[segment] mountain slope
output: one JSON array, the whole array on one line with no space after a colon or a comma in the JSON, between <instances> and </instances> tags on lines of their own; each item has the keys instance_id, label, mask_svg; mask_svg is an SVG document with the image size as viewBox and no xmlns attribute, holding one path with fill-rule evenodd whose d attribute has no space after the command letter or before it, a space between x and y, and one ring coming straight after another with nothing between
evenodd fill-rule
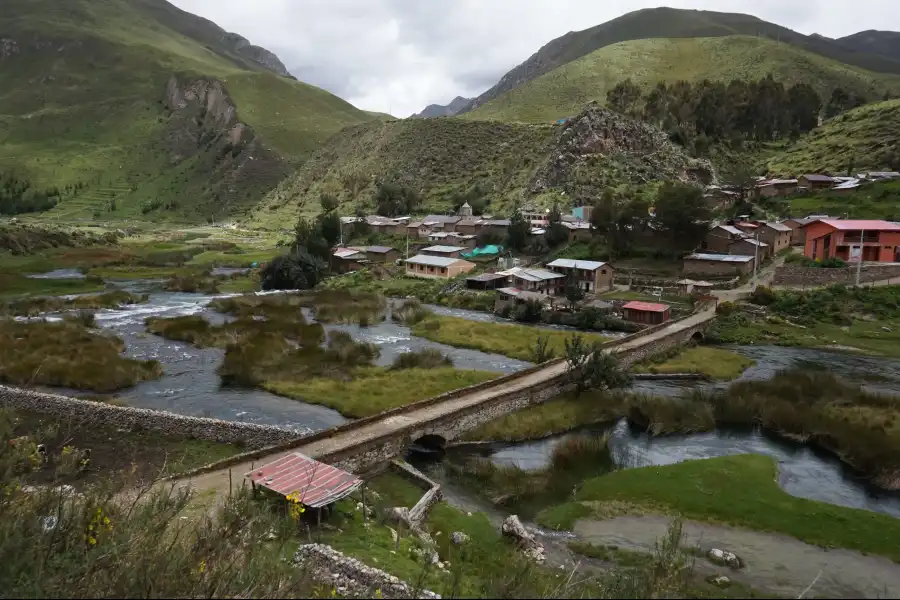
<instances>
[{"instance_id":1,"label":"mountain slope","mask_svg":"<svg viewBox=\"0 0 900 600\"><path fill-rule=\"evenodd\" d=\"M588 101L596 100L605 103L607 90L629 77L638 85L648 87L659 81L685 80L695 82L705 79L729 81L734 78L758 80L769 73L786 84L806 82L814 86L823 98L827 99L833 88L838 86L861 93L870 99L881 98L886 90L900 91L900 76L877 74L833 61L789 45L761 38L742 36L725 37L639 40L619 43L601 49L517 87L471 112L463 114L463 118L544 123L576 114Z\"/></svg>"},{"instance_id":2,"label":"mountain slope","mask_svg":"<svg viewBox=\"0 0 900 600\"><path fill-rule=\"evenodd\" d=\"M837 42L846 47L856 51L879 55L894 60L900 60L900 32L887 31L868 30L837 39Z\"/></svg>"},{"instance_id":3,"label":"mountain slope","mask_svg":"<svg viewBox=\"0 0 900 600\"><path fill-rule=\"evenodd\" d=\"M676 9L664 7L635 11L586 30L568 33L548 43L525 61L506 74L496 85L474 100L465 110L471 110L490 101L511 90L559 67L602 48L625 41L658 38L687 38L741 35L758 36L791 44L837 61L879 72L900 74L900 57L892 58L860 52L820 36L808 36L746 14Z\"/></svg>"},{"instance_id":4,"label":"mountain slope","mask_svg":"<svg viewBox=\"0 0 900 600\"><path fill-rule=\"evenodd\" d=\"M869 170L900 170L900 99L866 105L842 114L828 121L772 157L767 162L768 171L774 175L793 175L810 172L830 173L836 175L845 175L849 169L853 174Z\"/></svg>"},{"instance_id":5,"label":"mountain slope","mask_svg":"<svg viewBox=\"0 0 900 600\"><path fill-rule=\"evenodd\" d=\"M427 106L424 110L419 113L412 115L413 118L432 118L444 116L452 116L457 114L471 103L472 99L458 96L447 105L442 105L434 104Z\"/></svg>"},{"instance_id":6,"label":"mountain slope","mask_svg":"<svg viewBox=\"0 0 900 600\"><path fill-rule=\"evenodd\" d=\"M342 214L352 214L361 204L371 211L375 187L382 180L413 188L424 199L420 212L444 213L462 201L458 198L473 191L490 201L487 211L504 217L515 203L526 201L546 204L555 198L568 205L573 198L591 201L607 187L641 185L661 180L708 181L712 175L708 162L691 159L661 131L593 104L564 126L513 124L464 120L455 118L411 119L365 124L346 129L329 140L325 147L273 191L247 224L254 227L278 229L292 226L299 214L317 214L322 194L334 195L344 206Z\"/></svg>"},{"instance_id":7,"label":"mountain slope","mask_svg":"<svg viewBox=\"0 0 900 600\"><path fill-rule=\"evenodd\" d=\"M12 174L38 188L60 188L62 201L50 214L63 218L85 218L99 211L109 218L219 218L252 204L341 127L367 121L373 117L321 89L276 75L268 69L279 67L264 52L250 51L212 23L185 13L160 0L5 0L0 22L0 173Z\"/></svg>"}]
</instances>

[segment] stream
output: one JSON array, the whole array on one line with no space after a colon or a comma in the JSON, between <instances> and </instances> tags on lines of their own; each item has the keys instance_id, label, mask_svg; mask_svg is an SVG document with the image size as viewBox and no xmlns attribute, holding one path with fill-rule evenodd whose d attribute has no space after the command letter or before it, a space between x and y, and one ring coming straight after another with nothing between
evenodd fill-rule
<instances>
[{"instance_id":1,"label":"stream","mask_svg":"<svg viewBox=\"0 0 900 600\"><path fill-rule=\"evenodd\" d=\"M146 333L143 320L151 316L171 317L201 313L213 322L221 322L225 317L206 308L215 296L160 291L160 281L120 282L125 290L151 295L147 303L96 312L97 323L124 339L128 357L159 360L166 374L159 380L144 382L117 395L130 405L190 415L274 425L302 432L319 430L347 422L343 416L331 409L252 389L222 388L215 372L225 351L214 348L198 349L186 343L171 341ZM688 460L742 453L758 453L773 456L779 462L779 482L786 491L797 496L900 516L900 497L871 489L835 457L748 431L721 432L657 438L632 432L624 422L611 427L595 429L598 436L610 432L614 451L619 449L629 457L629 466L662 465ZM900 361L812 349L756 346L734 346L736 350L757 361L740 379L767 379L779 370L797 366L826 368L838 374L865 382L866 387L878 392L900 394ZM477 351L452 347L413 336L408 328L388 320L364 328L357 325L325 325L326 330L344 330L358 340L375 344L382 350L377 364L388 365L401 353L433 347L450 356L457 368L511 373L530 366L527 362ZM540 469L548 464L553 448L564 436L534 442L493 446L489 456L499 463L514 464L526 469ZM659 395L677 395L688 389L723 387L729 383L654 380L634 382L633 391ZM433 306L436 313L482 321L498 320L491 314ZM453 481L445 481L448 495L453 489Z\"/></svg>"}]
</instances>

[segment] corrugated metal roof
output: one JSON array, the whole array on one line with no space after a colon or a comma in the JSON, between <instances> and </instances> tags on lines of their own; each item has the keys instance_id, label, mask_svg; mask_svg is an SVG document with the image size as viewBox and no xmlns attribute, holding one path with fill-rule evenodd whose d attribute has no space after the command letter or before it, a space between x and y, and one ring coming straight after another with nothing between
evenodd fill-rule
<instances>
[{"instance_id":1,"label":"corrugated metal roof","mask_svg":"<svg viewBox=\"0 0 900 600\"><path fill-rule=\"evenodd\" d=\"M366 252L378 253L382 254L389 253L395 249L390 247L384 246L369 246L365 248Z\"/></svg>"},{"instance_id":2,"label":"corrugated metal roof","mask_svg":"<svg viewBox=\"0 0 900 600\"><path fill-rule=\"evenodd\" d=\"M782 223L774 222L766 222L765 225L774 230L779 231L786 232L790 232L791 228L787 226Z\"/></svg>"},{"instance_id":3,"label":"corrugated metal roof","mask_svg":"<svg viewBox=\"0 0 900 600\"><path fill-rule=\"evenodd\" d=\"M297 494L304 505L312 508L316 508L327 505L347 496L362 485L362 480L351 473L317 461L298 452L284 456L245 475L258 485L282 495Z\"/></svg>"},{"instance_id":4,"label":"corrugated metal roof","mask_svg":"<svg viewBox=\"0 0 900 600\"><path fill-rule=\"evenodd\" d=\"M826 219L820 219L820 221L829 225L839 230L871 230L894 231L900 231L900 227L895 223L882 220L848 220Z\"/></svg>"},{"instance_id":5,"label":"corrugated metal roof","mask_svg":"<svg viewBox=\"0 0 900 600\"><path fill-rule=\"evenodd\" d=\"M543 269L522 269L512 274L513 277L523 279L527 281L539 281L563 278L564 275Z\"/></svg>"},{"instance_id":6,"label":"corrugated metal roof","mask_svg":"<svg viewBox=\"0 0 900 600\"><path fill-rule=\"evenodd\" d=\"M607 264L604 262L568 259L562 258L561 259L557 259L546 265L549 267L574 268L592 271L602 267Z\"/></svg>"},{"instance_id":7,"label":"corrugated metal roof","mask_svg":"<svg viewBox=\"0 0 900 600\"><path fill-rule=\"evenodd\" d=\"M500 279L506 279L506 276L498 273L484 273L479 275L467 278L469 280L483 282L487 282L494 281Z\"/></svg>"},{"instance_id":8,"label":"corrugated metal roof","mask_svg":"<svg viewBox=\"0 0 900 600\"><path fill-rule=\"evenodd\" d=\"M738 236L742 236L744 233L735 227L730 225L719 225L715 228L720 228L724 230L730 234Z\"/></svg>"},{"instance_id":9,"label":"corrugated metal roof","mask_svg":"<svg viewBox=\"0 0 900 600\"><path fill-rule=\"evenodd\" d=\"M805 174L800 176L810 181L826 182L830 183L835 180L831 176L816 174Z\"/></svg>"},{"instance_id":10,"label":"corrugated metal roof","mask_svg":"<svg viewBox=\"0 0 900 600\"><path fill-rule=\"evenodd\" d=\"M731 245L737 244L745 242L759 247L766 247L769 245L764 242L755 240L754 238L742 238L744 239L734 241Z\"/></svg>"},{"instance_id":11,"label":"corrugated metal roof","mask_svg":"<svg viewBox=\"0 0 900 600\"><path fill-rule=\"evenodd\" d=\"M685 257L685 260L716 261L714 262L731 262L740 263L752 261L754 258L753 256L737 255L725 255L701 253L696 253Z\"/></svg>"},{"instance_id":12,"label":"corrugated metal roof","mask_svg":"<svg viewBox=\"0 0 900 600\"><path fill-rule=\"evenodd\" d=\"M465 248L456 246L442 245L435 245L426 248L421 251L424 252L452 253L461 251L466 249Z\"/></svg>"},{"instance_id":13,"label":"corrugated metal roof","mask_svg":"<svg viewBox=\"0 0 900 600\"><path fill-rule=\"evenodd\" d=\"M654 303L639 301L632 301L621 307L624 309L628 309L649 312L663 312L669 309L669 306L664 304Z\"/></svg>"},{"instance_id":14,"label":"corrugated metal roof","mask_svg":"<svg viewBox=\"0 0 900 600\"><path fill-rule=\"evenodd\" d=\"M460 262L466 262L459 258L442 257L426 255L417 255L406 260L405 263L428 265L426 266L448 267Z\"/></svg>"}]
</instances>

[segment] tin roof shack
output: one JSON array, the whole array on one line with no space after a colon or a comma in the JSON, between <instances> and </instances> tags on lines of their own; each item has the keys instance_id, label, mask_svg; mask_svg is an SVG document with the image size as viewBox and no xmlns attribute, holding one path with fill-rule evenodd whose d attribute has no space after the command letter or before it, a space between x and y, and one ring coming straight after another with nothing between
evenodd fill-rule
<instances>
[{"instance_id":1,"label":"tin roof shack","mask_svg":"<svg viewBox=\"0 0 900 600\"><path fill-rule=\"evenodd\" d=\"M746 238L733 242L729 247L729 254L746 256L747 255L757 256L760 263L772 256L772 249L770 245L762 241L758 241L753 238Z\"/></svg>"},{"instance_id":2,"label":"tin roof shack","mask_svg":"<svg viewBox=\"0 0 900 600\"><path fill-rule=\"evenodd\" d=\"M715 254L697 253L684 257L683 262L683 275L688 276L715 277L724 278L737 277L749 274L753 271L754 256L725 255Z\"/></svg>"},{"instance_id":3,"label":"tin roof shack","mask_svg":"<svg viewBox=\"0 0 900 600\"><path fill-rule=\"evenodd\" d=\"M546 265L549 270L563 275L567 278L573 278L580 288L587 293L596 293L611 290L613 286L614 270L610 264L604 262L567 259L558 259Z\"/></svg>"},{"instance_id":4,"label":"tin roof shack","mask_svg":"<svg viewBox=\"0 0 900 600\"><path fill-rule=\"evenodd\" d=\"M623 317L625 320L646 325L656 325L667 322L670 318L670 306L662 304L638 301L633 301L626 304L622 307Z\"/></svg>"},{"instance_id":5,"label":"tin roof shack","mask_svg":"<svg viewBox=\"0 0 900 600\"><path fill-rule=\"evenodd\" d=\"M330 269L336 273L345 273L358 270L364 267L368 262L365 252L362 249L354 247L342 247L334 249L330 258Z\"/></svg>"},{"instance_id":6,"label":"tin roof shack","mask_svg":"<svg viewBox=\"0 0 900 600\"><path fill-rule=\"evenodd\" d=\"M813 217L800 218L788 219L783 222L784 225L791 229L791 244L801 246L805 245L806 235L806 231L805 226L817 219Z\"/></svg>"},{"instance_id":7,"label":"tin roof shack","mask_svg":"<svg viewBox=\"0 0 900 600\"><path fill-rule=\"evenodd\" d=\"M827 175L813 174L803 174L798 179L798 187L804 189L811 191L814 191L830 189L835 183L835 179L832 177Z\"/></svg>"},{"instance_id":8,"label":"tin roof shack","mask_svg":"<svg viewBox=\"0 0 900 600\"><path fill-rule=\"evenodd\" d=\"M798 179L772 179L770 180L764 180L758 183L755 192L757 198L762 197L776 197L789 196L795 194L798 189Z\"/></svg>"},{"instance_id":9,"label":"tin roof shack","mask_svg":"<svg viewBox=\"0 0 900 600\"><path fill-rule=\"evenodd\" d=\"M592 235L591 230L591 226L588 222L574 221L565 221L561 223L568 231L569 235L569 242L582 241L590 240Z\"/></svg>"},{"instance_id":10,"label":"tin roof shack","mask_svg":"<svg viewBox=\"0 0 900 600\"><path fill-rule=\"evenodd\" d=\"M900 224L879 220L848 220L820 219L806 225L807 232L804 255L813 260L822 261L835 257L848 262L855 262L859 260L874 262L900 262Z\"/></svg>"},{"instance_id":11,"label":"tin roof shack","mask_svg":"<svg viewBox=\"0 0 900 600\"><path fill-rule=\"evenodd\" d=\"M393 248L385 246L367 246L361 249L365 252L366 259L371 262L378 263L390 263L398 260L401 256L400 252Z\"/></svg>"},{"instance_id":12,"label":"tin roof shack","mask_svg":"<svg viewBox=\"0 0 900 600\"><path fill-rule=\"evenodd\" d=\"M452 258L433 256L420 254L405 260L406 268L406 275L412 277L435 279L450 279L462 274L467 273L474 269L476 265L468 261L458 258Z\"/></svg>"},{"instance_id":13,"label":"tin roof shack","mask_svg":"<svg viewBox=\"0 0 900 600\"><path fill-rule=\"evenodd\" d=\"M439 245L435 245L424 248L419 252L422 254L432 256L437 256L451 258L460 258L462 252L466 250L466 247Z\"/></svg>"},{"instance_id":14,"label":"tin roof shack","mask_svg":"<svg viewBox=\"0 0 900 600\"><path fill-rule=\"evenodd\" d=\"M549 296L512 287L504 287L497 289L497 295L494 306L494 312L500 312L507 308L511 309L518 305L534 300L538 301L542 306L546 306L551 301Z\"/></svg>"},{"instance_id":15,"label":"tin roof shack","mask_svg":"<svg viewBox=\"0 0 900 600\"><path fill-rule=\"evenodd\" d=\"M467 289L482 291L487 291L494 290L506 286L507 280L507 276L496 273L483 273L466 279L466 285Z\"/></svg>"},{"instance_id":16,"label":"tin roof shack","mask_svg":"<svg viewBox=\"0 0 900 600\"><path fill-rule=\"evenodd\" d=\"M719 225L712 228L707 234L703 243L703 249L713 252L727 253L729 247L732 242L742 239L746 234L734 226L728 225Z\"/></svg>"},{"instance_id":17,"label":"tin roof shack","mask_svg":"<svg viewBox=\"0 0 900 600\"><path fill-rule=\"evenodd\" d=\"M363 485L363 481L358 477L348 472L318 461L298 452L291 452L244 475L250 481L254 491L260 488L312 509L318 509L328 506L349 495Z\"/></svg>"},{"instance_id":18,"label":"tin roof shack","mask_svg":"<svg viewBox=\"0 0 900 600\"><path fill-rule=\"evenodd\" d=\"M565 280L565 276L545 269L533 268L523 268L517 267L500 273L508 275L511 285L522 290L547 295L560 295L563 291Z\"/></svg>"},{"instance_id":19,"label":"tin roof shack","mask_svg":"<svg viewBox=\"0 0 900 600\"><path fill-rule=\"evenodd\" d=\"M760 240L766 243L770 246L772 253L776 255L783 250L791 246L792 231L790 227L785 224L776 222L767 221L765 222L758 222L760 226L758 232Z\"/></svg>"}]
</instances>

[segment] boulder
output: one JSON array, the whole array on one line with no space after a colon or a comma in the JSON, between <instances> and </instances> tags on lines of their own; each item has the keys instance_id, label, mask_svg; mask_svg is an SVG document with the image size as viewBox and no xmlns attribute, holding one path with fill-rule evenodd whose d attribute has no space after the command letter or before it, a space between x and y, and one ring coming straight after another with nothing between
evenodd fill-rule
<instances>
[{"instance_id":1,"label":"boulder","mask_svg":"<svg viewBox=\"0 0 900 600\"><path fill-rule=\"evenodd\" d=\"M513 539L521 550L530 558L538 562L543 562L545 558L544 553L544 548L524 526L519 519L517 515L511 515L505 519L502 525L501 530L502 535Z\"/></svg>"},{"instance_id":2,"label":"boulder","mask_svg":"<svg viewBox=\"0 0 900 600\"><path fill-rule=\"evenodd\" d=\"M730 578L724 575L718 574L714 574L706 578L706 581L712 585L722 589L729 587L731 584Z\"/></svg>"},{"instance_id":3,"label":"boulder","mask_svg":"<svg viewBox=\"0 0 900 600\"><path fill-rule=\"evenodd\" d=\"M459 546L467 543L470 539L468 535L462 532L452 532L450 538L453 544Z\"/></svg>"},{"instance_id":4,"label":"boulder","mask_svg":"<svg viewBox=\"0 0 900 600\"><path fill-rule=\"evenodd\" d=\"M725 566L736 570L742 568L744 564L743 560L734 553L729 551L713 548L708 551L707 556L708 560L713 563L720 566Z\"/></svg>"}]
</instances>

